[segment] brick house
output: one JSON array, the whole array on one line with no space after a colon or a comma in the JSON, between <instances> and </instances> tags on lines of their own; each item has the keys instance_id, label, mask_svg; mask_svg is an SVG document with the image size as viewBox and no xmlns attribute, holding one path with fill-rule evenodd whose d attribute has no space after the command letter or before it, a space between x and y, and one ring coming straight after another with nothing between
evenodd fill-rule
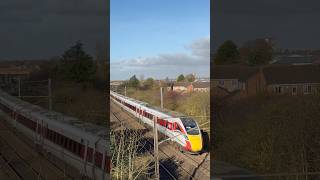
<instances>
[{"instance_id":1,"label":"brick house","mask_svg":"<svg viewBox=\"0 0 320 180\"><path fill-rule=\"evenodd\" d=\"M189 90L188 89L188 85L189 87L190 83L184 82L173 82L175 83L171 83L167 88L168 91L171 91L169 90L173 91L180 92Z\"/></svg>"},{"instance_id":2,"label":"brick house","mask_svg":"<svg viewBox=\"0 0 320 180\"><path fill-rule=\"evenodd\" d=\"M176 83L171 83L167 88L168 91L184 92L209 92L210 90L210 82L191 82L193 83L187 82L174 82Z\"/></svg>"},{"instance_id":3,"label":"brick house","mask_svg":"<svg viewBox=\"0 0 320 180\"><path fill-rule=\"evenodd\" d=\"M217 65L213 67L213 72L212 87L215 88L217 87L222 88L231 93L237 91L242 95L254 95L261 91L263 91L265 82L264 81L263 75L260 73L261 69L257 67L253 67L241 65L225 65L219 66Z\"/></svg>"},{"instance_id":4,"label":"brick house","mask_svg":"<svg viewBox=\"0 0 320 180\"><path fill-rule=\"evenodd\" d=\"M0 68L0 83L3 84L9 83L18 79L26 79L30 76L31 72L25 69L12 67L7 67L5 68Z\"/></svg>"},{"instance_id":5,"label":"brick house","mask_svg":"<svg viewBox=\"0 0 320 180\"><path fill-rule=\"evenodd\" d=\"M296 66L290 65L292 66L268 66L263 68L263 75L265 79L265 84L267 92L275 94L303 95L312 94L320 94L320 65L304 65Z\"/></svg>"},{"instance_id":6,"label":"brick house","mask_svg":"<svg viewBox=\"0 0 320 180\"><path fill-rule=\"evenodd\" d=\"M192 91L199 92L209 92L210 90L210 82L192 82L188 87L189 92L194 92Z\"/></svg>"}]
</instances>

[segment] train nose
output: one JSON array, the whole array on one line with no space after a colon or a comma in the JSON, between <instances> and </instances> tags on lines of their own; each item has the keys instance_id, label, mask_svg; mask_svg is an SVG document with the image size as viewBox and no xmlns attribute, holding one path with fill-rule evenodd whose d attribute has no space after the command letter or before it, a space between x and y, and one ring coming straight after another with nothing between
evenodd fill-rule
<instances>
[{"instance_id":1,"label":"train nose","mask_svg":"<svg viewBox=\"0 0 320 180\"><path fill-rule=\"evenodd\" d=\"M191 151L194 152L198 152L202 150L202 139L200 135L188 135L189 140L191 145Z\"/></svg>"}]
</instances>

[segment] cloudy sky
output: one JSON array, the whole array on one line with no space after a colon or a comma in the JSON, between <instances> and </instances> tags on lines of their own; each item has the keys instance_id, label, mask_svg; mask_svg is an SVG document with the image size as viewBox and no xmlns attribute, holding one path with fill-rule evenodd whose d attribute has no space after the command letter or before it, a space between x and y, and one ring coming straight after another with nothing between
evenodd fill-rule
<instances>
[{"instance_id":1,"label":"cloudy sky","mask_svg":"<svg viewBox=\"0 0 320 180\"><path fill-rule=\"evenodd\" d=\"M209 0L201 0L197 1L191 0L163 0L159 1L141 0L111 0L111 10L110 14L111 22L111 55L111 80L120 79L128 79L133 75L158 78L176 78L177 75L184 74L195 73L200 76L209 76L210 29L210 11Z\"/></svg>"},{"instance_id":2,"label":"cloudy sky","mask_svg":"<svg viewBox=\"0 0 320 180\"><path fill-rule=\"evenodd\" d=\"M214 1L212 25L213 29L212 36L213 43L211 45L214 50L224 41L228 39L233 40L240 46L244 41L261 37L273 37L279 47L288 48L320 48L320 24L318 23L320 16L320 1L316 0L310 0L306 1L302 0L223 0L219 1Z\"/></svg>"},{"instance_id":3,"label":"cloudy sky","mask_svg":"<svg viewBox=\"0 0 320 180\"><path fill-rule=\"evenodd\" d=\"M61 55L66 49L73 45L76 41L80 40L84 43L84 47L91 55L95 55L96 42L104 40L106 34L106 0L17 0L0 0L0 20L1 24L0 33L0 59L35 59L48 58Z\"/></svg>"}]
</instances>

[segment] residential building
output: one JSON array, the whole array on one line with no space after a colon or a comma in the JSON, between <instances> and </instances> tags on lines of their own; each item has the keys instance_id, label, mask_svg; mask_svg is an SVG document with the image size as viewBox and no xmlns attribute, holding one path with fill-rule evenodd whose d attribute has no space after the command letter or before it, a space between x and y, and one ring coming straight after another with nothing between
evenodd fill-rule
<instances>
[{"instance_id":1,"label":"residential building","mask_svg":"<svg viewBox=\"0 0 320 180\"><path fill-rule=\"evenodd\" d=\"M263 83L264 83L262 75L258 72L261 70L257 67L252 67L241 65L225 65L219 66L217 65L213 67L213 80L212 78L213 87L219 87L224 89L231 93L231 92L238 91L242 93L242 94L251 95L257 94L258 92L263 90Z\"/></svg>"},{"instance_id":2,"label":"residential building","mask_svg":"<svg viewBox=\"0 0 320 180\"><path fill-rule=\"evenodd\" d=\"M296 66L292 65L290 66L268 66L263 68L263 75L265 79L267 92L277 94L301 95L314 94L320 93L320 65L306 65Z\"/></svg>"}]
</instances>

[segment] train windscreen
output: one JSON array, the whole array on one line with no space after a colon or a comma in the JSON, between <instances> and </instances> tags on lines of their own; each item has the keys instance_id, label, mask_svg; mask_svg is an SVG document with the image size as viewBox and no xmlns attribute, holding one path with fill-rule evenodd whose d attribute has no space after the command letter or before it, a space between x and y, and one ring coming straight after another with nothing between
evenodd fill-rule
<instances>
[{"instance_id":1,"label":"train windscreen","mask_svg":"<svg viewBox=\"0 0 320 180\"><path fill-rule=\"evenodd\" d=\"M197 125L195 121L195 120L192 119L187 117L182 117L180 118L187 132L187 134L193 135L197 135L199 134L199 130Z\"/></svg>"}]
</instances>

